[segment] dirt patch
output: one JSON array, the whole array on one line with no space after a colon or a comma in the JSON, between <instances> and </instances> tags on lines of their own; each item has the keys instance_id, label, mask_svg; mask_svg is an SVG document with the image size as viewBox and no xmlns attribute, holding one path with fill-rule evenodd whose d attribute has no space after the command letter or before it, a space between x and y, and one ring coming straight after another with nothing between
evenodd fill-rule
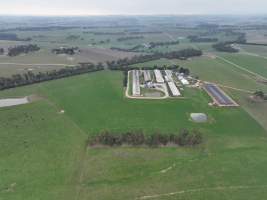
<instances>
[{"instance_id":1,"label":"dirt patch","mask_svg":"<svg viewBox=\"0 0 267 200\"><path fill-rule=\"evenodd\" d=\"M0 108L9 107L20 105L27 104L29 103L29 101L27 97L22 97L24 98L14 98L0 99Z\"/></svg>"},{"instance_id":2,"label":"dirt patch","mask_svg":"<svg viewBox=\"0 0 267 200\"><path fill-rule=\"evenodd\" d=\"M0 99L0 108L9 107L11 107L21 105L27 104L32 102L37 101L42 99L43 98L37 95L29 95L31 96L21 97L13 97L4 99Z\"/></svg>"},{"instance_id":3,"label":"dirt patch","mask_svg":"<svg viewBox=\"0 0 267 200\"><path fill-rule=\"evenodd\" d=\"M43 99L44 99L44 98L38 95L31 95L27 97L30 103L31 102L39 101Z\"/></svg>"}]
</instances>

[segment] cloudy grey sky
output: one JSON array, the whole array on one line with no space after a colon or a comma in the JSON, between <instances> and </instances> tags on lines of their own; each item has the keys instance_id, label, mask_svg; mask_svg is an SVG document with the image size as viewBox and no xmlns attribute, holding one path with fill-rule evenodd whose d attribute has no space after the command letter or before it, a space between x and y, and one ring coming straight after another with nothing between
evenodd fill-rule
<instances>
[{"instance_id":1,"label":"cloudy grey sky","mask_svg":"<svg viewBox=\"0 0 267 200\"><path fill-rule=\"evenodd\" d=\"M6 14L17 15L21 14L26 15L91 15L124 14L134 15L135 14L267 14L267 0L0 0L0 14Z\"/></svg>"}]
</instances>

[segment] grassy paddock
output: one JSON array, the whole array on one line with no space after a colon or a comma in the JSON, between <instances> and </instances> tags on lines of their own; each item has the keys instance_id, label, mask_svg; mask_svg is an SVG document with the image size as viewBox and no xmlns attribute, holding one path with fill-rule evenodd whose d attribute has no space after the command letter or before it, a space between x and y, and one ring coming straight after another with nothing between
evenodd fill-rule
<instances>
[{"instance_id":1,"label":"grassy paddock","mask_svg":"<svg viewBox=\"0 0 267 200\"><path fill-rule=\"evenodd\" d=\"M227 189L218 191L204 190L201 195L208 199L222 199L226 198L243 199L245 194L254 199L264 198L266 194L264 189L259 186L267 184L265 177L266 172L266 137L264 129L241 108L212 108L208 106L209 98L205 93L198 90L189 90L184 92L189 99L179 100L175 99L154 101L144 100L131 100L124 97L122 85L122 72L103 71L92 74L88 74L0 92L1 97L21 96L35 94L42 96L43 100L32 104L11 108L0 109L1 165L1 191L0 196L6 199L89 199L135 199L140 196L173 192L198 188L207 188L237 186L252 186L256 188L241 190L231 190ZM183 128L198 128L204 135L204 143L196 148L167 148L159 149L137 148L121 148L85 149L85 145L88 135L95 134L102 130L118 131L122 132L132 129L142 129L148 134L157 131L169 133ZM209 122L205 124L195 124L188 119L191 112L204 112L208 114ZM189 192L176 196L160 197L157 199L201 199L197 192ZM61 109L65 110L65 114L57 114Z\"/></svg>"}]
</instances>

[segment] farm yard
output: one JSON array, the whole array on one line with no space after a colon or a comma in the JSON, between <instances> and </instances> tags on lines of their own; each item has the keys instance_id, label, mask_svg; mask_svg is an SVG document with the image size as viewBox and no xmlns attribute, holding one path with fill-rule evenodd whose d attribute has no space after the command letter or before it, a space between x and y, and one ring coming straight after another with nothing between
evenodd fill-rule
<instances>
[{"instance_id":1,"label":"farm yard","mask_svg":"<svg viewBox=\"0 0 267 200\"><path fill-rule=\"evenodd\" d=\"M211 40L227 41L236 39L236 33L222 31L200 24L193 23L185 27L168 18L163 20L147 17L130 25L132 21L120 26L121 21L111 25L106 22L101 26L86 27L87 21L82 21L82 26L60 29L56 27L38 30L38 28L26 30L11 29L8 33L13 33L23 39L30 37L32 41L18 41L0 40L0 46L6 50L17 45L38 44L40 50L14 56L0 55L0 81L15 78L15 87L22 78L30 78L24 73L40 75L63 69L67 76L59 74L58 78L43 81L36 79L33 83L0 91L0 199L15 200L57 199L72 200L118 200L131 199L135 200L208 199L256 200L266 199L267 193L267 119L266 115L267 101L256 96L255 92L266 94L267 63L264 46L237 44L241 49L237 53L220 52L213 48ZM187 132L201 132L201 143L197 145L176 146L169 144L162 146L129 145L113 146L89 145L91 139L102 134L126 135L130 133L139 133L150 139L155 135L173 135ZM187 48L199 49L204 53L198 56L178 57L169 56ZM66 53L55 54L52 50L64 51L78 47L78 51L71 55ZM75 71L81 69L72 67L86 65L88 71L79 71L72 76L67 69ZM253 34L248 33L248 40L253 41L262 41L262 31L258 31L261 36L253 39ZM141 55L150 57L143 61ZM101 63L99 70L95 68ZM160 31L158 26L164 26ZM232 106L219 106L223 104Z\"/></svg>"}]
</instances>

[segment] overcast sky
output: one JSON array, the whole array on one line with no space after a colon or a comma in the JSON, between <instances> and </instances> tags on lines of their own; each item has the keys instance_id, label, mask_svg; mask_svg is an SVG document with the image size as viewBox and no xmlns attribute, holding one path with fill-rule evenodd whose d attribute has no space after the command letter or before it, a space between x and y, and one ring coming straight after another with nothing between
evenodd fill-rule
<instances>
[{"instance_id":1,"label":"overcast sky","mask_svg":"<svg viewBox=\"0 0 267 200\"><path fill-rule=\"evenodd\" d=\"M131 15L138 14L215 14L267 14L267 0L0 0L0 14L22 15L96 15L119 14L127 14Z\"/></svg>"}]
</instances>

